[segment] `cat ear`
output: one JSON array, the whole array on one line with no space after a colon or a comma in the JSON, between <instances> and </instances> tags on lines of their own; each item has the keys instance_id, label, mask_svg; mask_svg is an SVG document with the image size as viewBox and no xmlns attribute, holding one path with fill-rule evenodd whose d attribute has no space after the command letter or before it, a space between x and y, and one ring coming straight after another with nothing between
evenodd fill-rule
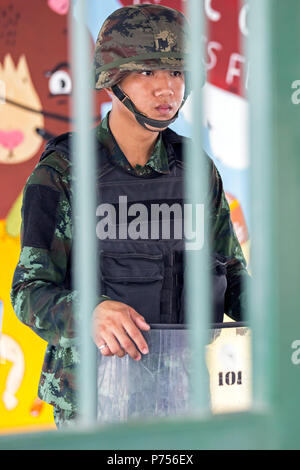
<instances>
[{"instance_id":1,"label":"cat ear","mask_svg":"<svg viewBox=\"0 0 300 470\"><path fill-rule=\"evenodd\" d=\"M20 74L22 73L27 76L29 73L29 71L26 58L24 54L22 54L19 59L17 67L17 73Z\"/></svg>"},{"instance_id":2,"label":"cat ear","mask_svg":"<svg viewBox=\"0 0 300 470\"><path fill-rule=\"evenodd\" d=\"M70 6L70 0L47 0L48 7L52 10L58 14L63 15L67 14Z\"/></svg>"},{"instance_id":3,"label":"cat ear","mask_svg":"<svg viewBox=\"0 0 300 470\"><path fill-rule=\"evenodd\" d=\"M6 73L15 73L15 66L12 58L10 53L8 53L4 58L3 64L3 68Z\"/></svg>"}]
</instances>

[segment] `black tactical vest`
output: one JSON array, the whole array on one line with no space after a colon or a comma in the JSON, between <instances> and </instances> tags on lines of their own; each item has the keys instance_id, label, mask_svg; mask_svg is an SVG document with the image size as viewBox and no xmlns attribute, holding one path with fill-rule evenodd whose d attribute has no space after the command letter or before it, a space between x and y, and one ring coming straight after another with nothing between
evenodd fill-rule
<instances>
[{"instance_id":1,"label":"black tactical vest","mask_svg":"<svg viewBox=\"0 0 300 470\"><path fill-rule=\"evenodd\" d=\"M169 174L162 174L154 171L146 177L136 175L128 172L113 162L107 149L98 141L97 146L97 219L96 232L98 240L99 270L99 294L104 294L114 300L126 303L132 307L150 323L185 323L184 304L184 255L185 249L183 217L184 213L184 165L182 159L182 138L168 128L163 134L164 143L166 147L169 161ZM212 276L212 322L223 322L224 306L224 298L227 285L226 276L226 257L215 253L208 268ZM58 151L69 158L69 139L72 134L68 133L49 141L43 154L41 160L54 151Z\"/></svg>"}]
</instances>

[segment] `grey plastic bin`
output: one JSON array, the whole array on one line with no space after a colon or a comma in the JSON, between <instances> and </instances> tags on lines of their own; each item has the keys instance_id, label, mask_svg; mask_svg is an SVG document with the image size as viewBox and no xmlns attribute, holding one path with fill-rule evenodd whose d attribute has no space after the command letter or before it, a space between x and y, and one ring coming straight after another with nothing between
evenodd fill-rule
<instances>
[{"instance_id":1,"label":"grey plastic bin","mask_svg":"<svg viewBox=\"0 0 300 470\"><path fill-rule=\"evenodd\" d=\"M98 360L97 395L98 399L97 414L97 420L102 423L109 423L125 421L138 418L172 416L189 413L189 406L190 349L188 345L187 330L181 325L151 325L151 329L143 334L149 347L149 353L142 356L141 361L135 361L127 355L122 358L115 356L105 357L98 353ZM211 330L212 340L220 334L222 324L218 324L219 328ZM207 370L206 382L209 382L209 375Z\"/></svg>"}]
</instances>

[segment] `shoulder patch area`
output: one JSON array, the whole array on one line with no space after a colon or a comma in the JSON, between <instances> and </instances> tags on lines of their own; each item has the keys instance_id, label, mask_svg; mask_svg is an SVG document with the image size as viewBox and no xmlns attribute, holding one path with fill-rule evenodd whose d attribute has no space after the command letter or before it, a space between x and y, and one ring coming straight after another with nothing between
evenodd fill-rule
<instances>
[{"instance_id":1,"label":"shoulder patch area","mask_svg":"<svg viewBox=\"0 0 300 470\"><path fill-rule=\"evenodd\" d=\"M39 166L47 166L52 168L58 172L58 173L62 174L64 173L70 168L71 164L70 160L63 154L58 151L54 151L45 157L38 165Z\"/></svg>"},{"instance_id":2,"label":"shoulder patch area","mask_svg":"<svg viewBox=\"0 0 300 470\"><path fill-rule=\"evenodd\" d=\"M28 246L50 250L56 224L56 215L60 197L60 193L52 188L38 184L32 184L27 187L24 200L24 217L23 246Z\"/></svg>"}]
</instances>

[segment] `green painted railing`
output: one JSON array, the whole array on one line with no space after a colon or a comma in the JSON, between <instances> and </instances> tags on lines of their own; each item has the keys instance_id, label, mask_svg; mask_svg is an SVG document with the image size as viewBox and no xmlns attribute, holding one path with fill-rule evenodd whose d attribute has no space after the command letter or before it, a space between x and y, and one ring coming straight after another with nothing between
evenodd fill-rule
<instances>
[{"instance_id":1,"label":"green painted railing","mask_svg":"<svg viewBox=\"0 0 300 470\"><path fill-rule=\"evenodd\" d=\"M95 374L96 366L96 359L91 337L91 313L96 305L97 270L96 257L97 252L95 231L96 221L96 162L94 142L91 136L93 102L92 104L91 89L90 42L86 26L87 10L87 3L81 0L76 3L76 16L80 21L73 21L74 15L70 14L71 44L73 71L73 111L75 118L75 134L74 145L72 150L74 163L74 221L75 243L74 250L76 254L74 258L74 284L78 294L79 300L76 312L81 361L81 365L77 370L78 399L80 407L80 422L84 427L95 420L96 400L96 378Z\"/></svg>"},{"instance_id":2,"label":"green painted railing","mask_svg":"<svg viewBox=\"0 0 300 470\"><path fill-rule=\"evenodd\" d=\"M208 409L201 386L203 372L201 368L192 385L192 401L196 410L195 417L134 422L115 426L98 427L94 422L93 367L85 368L84 364L94 364L90 341L89 320L95 292L95 269L93 257L93 242L90 237L94 214L92 144L88 139L90 104L88 90L87 43L82 39L84 16L81 9L81 24L74 31L74 61L76 65L75 107L80 133L74 151L77 163L77 215L78 225L77 266L79 270L76 279L81 293L78 319L82 357L79 380L82 414L81 425L75 430L0 437L0 449L31 448L54 449L296 449L300 447L299 429L300 415L298 400L300 393L300 291L299 284L300 252L298 248L300 228L300 166L299 151L300 145L299 116L300 104L297 97L297 82L300 78L300 0L249 0L249 35L246 48L250 64L250 73L248 95L250 103L250 130L252 231L251 266L253 281L249 299L249 318L253 339L253 408L247 412L213 416L207 413ZM188 255L188 303L191 332L191 344L198 357L204 354L208 320L208 282L199 266L209 253L206 248ZM199 51L202 1L190 0L188 4L192 20L193 37L190 61L194 87L194 106L198 116L201 106L201 94L198 88L200 70ZM206 183L201 164L201 138L197 124L201 122L200 117L193 121L193 145L187 149L187 159L198 164L197 171L187 173L188 199L198 203ZM194 283L196 277L200 277L203 288L198 292ZM77 0L77 8L84 8L84 0Z\"/></svg>"},{"instance_id":3,"label":"green painted railing","mask_svg":"<svg viewBox=\"0 0 300 470\"><path fill-rule=\"evenodd\" d=\"M185 149L185 157L187 164L187 170L185 176L185 193L186 199L193 209L192 227L196 227L196 233L201 233L202 227L197 225L196 209L197 205L203 205L204 211L204 219L199 222L204 225L204 245L198 246L195 242L195 249L186 250L186 262L188 267L186 278L186 303L187 319L190 326L190 342L192 350L191 367L195 372L191 377L191 405L197 413L208 414L208 404L207 400L208 392L205 387L205 346L208 342L208 326L210 315L210 285L209 280L203 267L209 264L209 247L207 242L209 230L208 208L204 201L207 194L207 170L203 156L202 134L199 130L201 120L202 98L202 88L198 85L203 82L203 68L204 64L198 57L204 57L202 49L205 24L200 1L192 0L187 5L187 15L191 20L191 45L197 45L197 47L192 47L188 59L188 68L191 72L192 108L191 130L192 134L192 141Z\"/></svg>"}]
</instances>

